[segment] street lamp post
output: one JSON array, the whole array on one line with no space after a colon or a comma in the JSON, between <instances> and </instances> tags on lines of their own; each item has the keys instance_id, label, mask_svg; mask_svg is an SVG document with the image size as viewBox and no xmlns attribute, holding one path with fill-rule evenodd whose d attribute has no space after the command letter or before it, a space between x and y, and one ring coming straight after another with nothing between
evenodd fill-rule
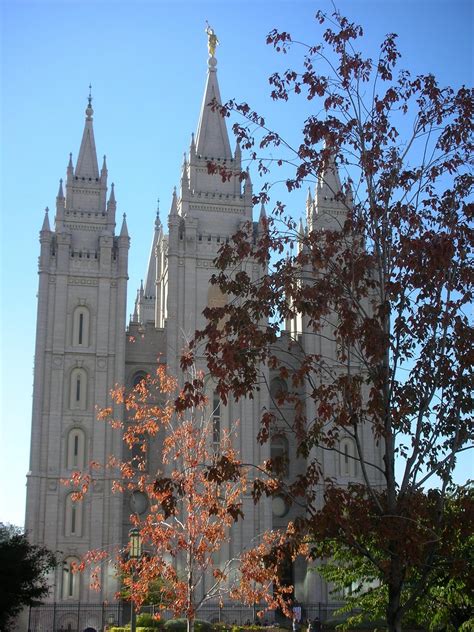
<instances>
[{"instance_id":1,"label":"street lamp post","mask_svg":"<svg viewBox=\"0 0 474 632\"><path fill-rule=\"evenodd\" d=\"M138 528L134 526L129 532L129 556L131 560L138 560L141 556L142 550L142 545L140 532ZM136 632L136 614L133 600L132 595L132 588L131 591L131 632ZM132 569L132 585L133 583L134 575L134 571Z\"/></svg>"}]
</instances>

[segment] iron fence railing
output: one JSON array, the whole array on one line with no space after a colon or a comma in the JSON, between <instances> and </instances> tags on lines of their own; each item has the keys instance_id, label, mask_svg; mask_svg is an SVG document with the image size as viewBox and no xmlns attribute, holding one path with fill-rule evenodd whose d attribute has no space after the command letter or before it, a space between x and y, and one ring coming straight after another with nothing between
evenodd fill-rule
<instances>
[{"instance_id":1,"label":"iron fence railing","mask_svg":"<svg viewBox=\"0 0 474 632\"><path fill-rule=\"evenodd\" d=\"M28 632L105 632L111 627L127 625L130 621L130 603L119 602L115 603L100 603L96 604L76 602L44 604L30 608L28 628ZM278 612L271 611L266 613L262 619L257 617L259 606L249 606L233 602L229 602L222 605L215 603L204 604L199 610L197 618L213 622L219 622L238 625L285 623L290 627L290 621ZM317 624L312 626L312 630L317 631L319 622L323 623L331 618L334 611L341 607L341 603L310 603L301 606L301 629L306 631L306 624L308 620ZM168 610L159 610L161 617L165 620L173 618L173 613ZM159 611L153 606L143 606L140 611L153 614Z\"/></svg>"}]
</instances>

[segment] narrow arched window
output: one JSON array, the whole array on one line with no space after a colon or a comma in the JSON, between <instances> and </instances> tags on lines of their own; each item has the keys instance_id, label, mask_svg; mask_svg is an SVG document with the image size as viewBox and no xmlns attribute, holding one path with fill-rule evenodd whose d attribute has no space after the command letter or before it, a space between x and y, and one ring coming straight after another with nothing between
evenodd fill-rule
<instances>
[{"instance_id":1,"label":"narrow arched window","mask_svg":"<svg viewBox=\"0 0 474 632\"><path fill-rule=\"evenodd\" d=\"M70 599L79 600L79 587L80 575L78 572L74 572L76 567L79 563L78 559L74 557L67 557L63 563L63 574L62 591L63 599Z\"/></svg>"},{"instance_id":2,"label":"narrow arched window","mask_svg":"<svg viewBox=\"0 0 474 632\"><path fill-rule=\"evenodd\" d=\"M78 345L82 345L84 341L84 313L80 313L79 316L79 320L78 341Z\"/></svg>"},{"instance_id":3,"label":"narrow arched window","mask_svg":"<svg viewBox=\"0 0 474 632\"><path fill-rule=\"evenodd\" d=\"M215 392L213 392L213 399L212 422L212 441L214 453L220 451L221 431L221 405L219 395Z\"/></svg>"},{"instance_id":4,"label":"narrow arched window","mask_svg":"<svg viewBox=\"0 0 474 632\"><path fill-rule=\"evenodd\" d=\"M340 471L340 475L346 477L356 476L357 470L356 464L357 464L355 443L351 438L345 437L340 442L340 451L339 455Z\"/></svg>"},{"instance_id":5,"label":"narrow arched window","mask_svg":"<svg viewBox=\"0 0 474 632\"><path fill-rule=\"evenodd\" d=\"M70 409L85 409L87 402L87 374L85 370L81 368L76 368L71 372L70 385Z\"/></svg>"},{"instance_id":6,"label":"narrow arched window","mask_svg":"<svg viewBox=\"0 0 474 632\"><path fill-rule=\"evenodd\" d=\"M90 317L89 310L83 306L79 306L74 310L73 319L73 329L72 342L73 346L89 347L89 333Z\"/></svg>"},{"instance_id":7,"label":"narrow arched window","mask_svg":"<svg viewBox=\"0 0 474 632\"><path fill-rule=\"evenodd\" d=\"M139 384L147 379L147 373L143 371L138 371L133 375L132 382L132 386L135 387L139 385Z\"/></svg>"},{"instance_id":8,"label":"narrow arched window","mask_svg":"<svg viewBox=\"0 0 474 632\"><path fill-rule=\"evenodd\" d=\"M282 435L277 435L272 437L270 446L271 454L271 459L274 465L274 470L276 474L280 474L284 476L288 476L289 470L289 446L287 438Z\"/></svg>"},{"instance_id":9,"label":"narrow arched window","mask_svg":"<svg viewBox=\"0 0 474 632\"><path fill-rule=\"evenodd\" d=\"M83 505L83 501L74 501L73 496L74 496L73 492L66 497L65 512L65 537L82 537L82 525Z\"/></svg>"},{"instance_id":10,"label":"narrow arched window","mask_svg":"<svg viewBox=\"0 0 474 632\"><path fill-rule=\"evenodd\" d=\"M270 393L272 400L278 403L283 403L285 397L288 392L288 387L286 382L283 378L276 377L271 380L270 385Z\"/></svg>"},{"instance_id":11,"label":"narrow arched window","mask_svg":"<svg viewBox=\"0 0 474 632\"><path fill-rule=\"evenodd\" d=\"M130 458L131 464L133 468L139 471L147 471L148 467L148 442L146 438L140 434L138 443L134 443L130 449Z\"/></svg>"},{"instance_id":12,"label":"narrow arched window","mask_svg":"<svg viewBox=\"0 0 474 632\"><path fill-rule=\"evenodd\" d=\"M84 467L85 459L85 435L83 430L79 428L74 428L69 432L67 440L67 454L66 465L68 469L80 468Z\"/></svg>"},{"instance_id":13,"label":"narrow arched window","mask_svg":"<svg viewBox=\"0 0 474 632\"><path fill-rule=\"evenodd\" d=\"M208 300L207 304L209 308L221 308L227 306L227 297L221 290L217 285L210 285L208 291ZM228 315L226 315L218 321L218 329L222 329L224 325L228 319Z\"/></svg>"}]
</instances>

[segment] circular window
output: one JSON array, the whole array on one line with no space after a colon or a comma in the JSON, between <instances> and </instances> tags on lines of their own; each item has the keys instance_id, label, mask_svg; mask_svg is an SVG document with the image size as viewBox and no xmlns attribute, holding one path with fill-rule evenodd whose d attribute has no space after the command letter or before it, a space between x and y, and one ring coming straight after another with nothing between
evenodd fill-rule
<instances>
[{"instance_id":1,"label":"circular window","mask_svg":"<svg viewBox=\"0 0 474 632\"><path fill-rule=\"evenodd\" d=\"M143 492L139 490L136 490L132 492L130 500L130 507L133 513L140 515L144 514L148 508L148 500L147 495Z\"/></svg>"},{"instance_id":2,"label":"circular window","mask_svg":"<svg viewBox=\"0 0 474 632\"><path fill-rule=\"evenodd\" d=\"M278 517L282 517L287 514L289 510L289 506L287 502L283 496L278 495L278 496L273 497L272 502L272 512L274 516Z\"/></svg>"}]
</instances>

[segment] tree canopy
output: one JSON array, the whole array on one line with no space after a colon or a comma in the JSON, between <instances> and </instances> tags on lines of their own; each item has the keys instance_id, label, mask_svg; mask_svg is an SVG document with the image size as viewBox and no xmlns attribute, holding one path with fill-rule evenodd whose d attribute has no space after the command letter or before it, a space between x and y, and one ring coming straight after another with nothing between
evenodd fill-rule
<instances>
[{"instance_id":1,"label":"tree canopy","mask_svg":"<svg viewBox=\"0 0 474 632\"><path fill-rule=\"evenodd\" d=\"M220 551L229 540L231 527L242 517L242 497L247 486L246 473L232 444L231 433L216 423L216 412L205 396L203 379L194 372L192 383L198 395L194 397L179 387L177 379L168 375L161 364L154 375L147 375L130 391L121 386L113 389L112 398L118 404L123 404L127 412L125 422L114 418L112 408L100 411L100 418L122 432L127 449L123 458L113 454L105 466L114 476L113 486L116 491L139 493L147 500L147 506L131 513L130 519L140 537L143 554L135 559L127 548L118 551L116 562L123 581L122 593L139 607L151 597L160 609L171 609L176 616L185 616L188 622L188 630L192 632L197 613L203 604L212 599L219 600L230 593L237 559L221 559ZM91 564L95 584L100 581L100 563L110 557L110 551L89 551L80 563L79 571ZM77 501L88 491L94 474L75 472L71 480ZM149 468L149 450L158 445L159 449L158 468Z\"/></svg>"},{"instance_id":2,"label":"tree canopy","mask_svg":"<svg viewBox=\"0 0 474 632\"><path fill-rule=\"evenodd\" d=\"M45 547L31 544L26 535L17 527L11 525L0 523L0 630L7 630L12 626L16 617L25 606L37 605L48 594L49 588L47 581L47 575L56 565L55 555Z\"/></svg>"},{"instance_id":3,"label":"tree canopy","mask_svg":"<svg viewBox=\"0 0 474 632\"><path fill-rule=\"evenodd\" d=\"M300 42L287 32L272 31L266 41L282 54L298 46L302 51L301 67L275 73L269 78L272 99L307 98L315 111L302 123L301 142L293 147L246 103L232 101L220 107L222 114L237 113L241 118L233 130L261 173L276 180L274 169L286 168L285 183L289 192L315 182L315 193L308 192L305 221L299 224L282 202L271 198L271 181L254 200L274 207L268 218L262 211L257 237L251 226L244 227L221 249L212 281L230 298L225 306L206 309L207 322L181 360L184 368L194 361L194 354L204 354L222 398L250 396L265 384L265 371L273 370L292 385L276 401L293 407L295 415L284 423L297 440L299 455L307 460L306 472L286 489L289 498L303 498L307 515L290 528L287 540L296 556L300 546L337 540L351 555L362 556L385 587L385 616L390 631L401 630L403 617L417 606L445 563L443 538L451 518L447 501L458 456L472 446L473 345L469 308L472 301L473 207L473 89L440 86L433 75L412 76L408 70L400 69L396 34L388 34L374 59L365 56L357 46L364 30L336 11L331 15L316 13L322 39L313 45ZM324 474L323 457L329 450L355 461L357 474L347 486ZM265 442L282 417L264 410L259 440ZM253 283L241 264L246 259L262 264L262 277ZM229 178L229 167L209 163L209 170ZM257 480L254 496L276 491ZM342 440L350 438L355 452L343 455ZM285 353L281 354L282 330L286 332Z\"/></svg>"}]
</instances>

